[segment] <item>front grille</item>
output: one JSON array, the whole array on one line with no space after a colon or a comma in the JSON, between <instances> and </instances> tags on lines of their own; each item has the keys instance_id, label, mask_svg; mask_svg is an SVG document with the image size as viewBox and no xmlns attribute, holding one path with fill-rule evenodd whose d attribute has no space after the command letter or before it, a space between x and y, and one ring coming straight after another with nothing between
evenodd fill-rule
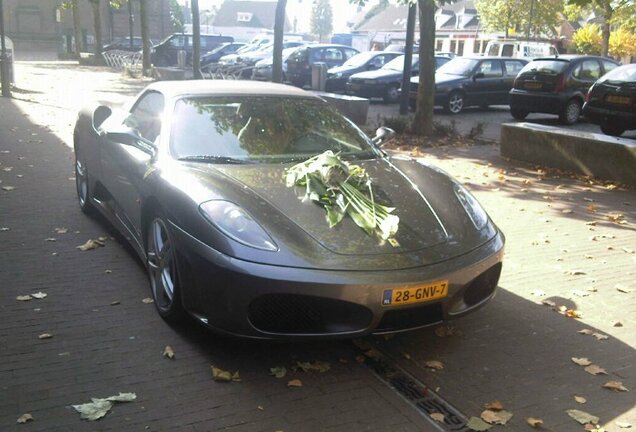
<instances>
[{"instance_id":1,"label":"front grille","mask_svg":"<svg viewBox=\"0 0 636 432\"><path fill-rule=\"evenodd\" d=\"M469 307L479 303L489 297L490 297L496 288L498 283L502 268L502 264L498 263L486 271L470 282L464 293L464 301Z\"/></svg>"},{"instance_id":2,"label":"front grille","mask_svg":"<svg viewBox=\"0 0 636 432\"><path fill-rule=\"evenodd\" d=\"M374 332L383 332L403 330L421 327L438 323L442 321L442 310L441 303L437 303L404 309L397 309L386 311Z\"/></svg>"},{"instance_id":3,"label":"front grille","mask_svg":"<svg viewBox=\"0 0 636 432\"><path fill-rule=\"evenodd\" d=\"M267 294L257 298L251 302L248 311L248 318L253 326L258 330L270 333L295 334L329 334L358 331L368 328L372 319L372 312L365 307L345 301L303 295L289 294Z\"/></svg>"}]
</instances>

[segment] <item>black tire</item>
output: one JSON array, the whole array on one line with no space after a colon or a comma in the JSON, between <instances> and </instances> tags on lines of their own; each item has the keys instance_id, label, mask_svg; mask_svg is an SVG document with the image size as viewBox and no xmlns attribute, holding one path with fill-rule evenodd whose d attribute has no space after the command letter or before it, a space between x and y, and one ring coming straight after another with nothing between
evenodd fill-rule
<instances>
[{"instance_id":1,"label":"black tire","mask_svg":"<svg viewBox=\"0 0 636 432\"><path fill-rule=\"evenodd\" d=\"M517 120L525 120L529 113L526 111L514 108L510 108L510 112L513 118Z\"/></svg>"},{"instance_id":2,"label":"black tire","mask_svg":"<svg viewBox=\"0 0 636 432\"><path fill-rule=\"evenodd\" d=\"M383 98L384 102L388 104L391 103L396 103L399 99L399 86L392 84L387 86L385 90Z\"/></svg>"},{"instance_id":3,"label":"black tire","mask_svg":"<svg viewBox=\"0 0 636 432\"><path fill-rule=\"evenodd\" d=\"M626 130L614 124L610 123L604 123L600 125L600 127L602 132L607 135L617 137L621 136L625 131Z\"/></svg>"},{"instance_id":4,"label":"black tire","mask_svg":"<svg viewBox=\"0 0 636 432\"><path fill-rule=\"evenodd\" d=\"M82 212L88 215L93 215L95 212L95 208L92 202L92 192L88 170L85 161L82 157L77 145L74 146L75 156L75 180L79 206Z\"/></svg>"},{"instance_id":5,"label":"black tire","mask_svg":"<svg viewBox=\"0 0 636 432\"><path fill-rule=\"evenodd\" d=\"M562 124L568 125L572 125L576 123L581 115L581 111L582 105L580 101L576 99L571 99L567 101L559 115L559 119Z\"/></svg>"},{"instance_id":6,"label":"black tire","mask_svg":"<svg viewBox=\"0 0 636 432\"><path fill-rule=\"evenodd\" d=\"M160 212L156 212L150 218L147 224L147 235L145 243L146 255L146 264L153 300L158 313L165 321L173 323L181 320L185 314L181 298L181 287L175 243L167 220Z\"/></svg>"},{"instance_id":7,"label":"black tire","mask_svg":"<svg viewBox=\"0 0 636 432\"><path fill-rule=\"evenodd\" d=\"M444 112L450 114L459 114L463 110L465 101L464 94L460 91L455 90L450 93L446 102L444 105Z\"/></svg>"}]
</instances>

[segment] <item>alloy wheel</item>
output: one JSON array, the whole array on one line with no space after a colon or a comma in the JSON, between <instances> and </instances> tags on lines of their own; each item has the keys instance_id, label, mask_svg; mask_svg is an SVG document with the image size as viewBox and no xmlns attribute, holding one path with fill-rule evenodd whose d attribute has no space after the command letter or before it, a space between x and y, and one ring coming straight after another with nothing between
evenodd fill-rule
<instances>
[{"instance_id":1,"label":"alloy wheel","mask_svg":"<svg viewBox=\"0 0 636 432\"><path fill-rule=\"evenodd\" d=\"M464 102L462 93L457 93L457 92L450 95L448 103L448 111L449 111L454 114L458 114L462 111Z\"/></svg>"},{"instance_id":2,"label":"alloy wheel","mask_svg":"<svg viewBox=\"0 0 636 432\"><path fill-rule=\"evenodd\" d=\"M88 179L86 169L83 163L77 158L75 165L75 176L77 192L79 203L81 208L85 207L88 201Z\"/></svg>"},{"instance_id":3,"label":"alloy wheel","mask_svg":"<svg viewBox=\"0 0 636 432\"><path fill-rule=\"evenodd\" d=\"M173 302L175 298L177 278L174 250L165 222L160 218L154 218L149 227L147 243L147 257L148 269L154 300L160 312L169 313L173 306Z\"/></svg>"}]
</instances>

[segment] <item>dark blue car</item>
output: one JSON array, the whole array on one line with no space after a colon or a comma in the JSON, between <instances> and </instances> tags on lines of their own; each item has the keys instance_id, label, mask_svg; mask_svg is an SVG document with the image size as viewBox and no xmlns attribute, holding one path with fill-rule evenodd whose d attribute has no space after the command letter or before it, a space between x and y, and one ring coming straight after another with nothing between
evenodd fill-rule
<instances>
[{"instance_id":1,"label":"dark blue car","mask_svg":"<svg viewBox=\"0 0 636 432\"><path fill-rule=\"evenodd\" d=\"M222 44L214 49L201 56L201 67L218 62L220 58L226 55L232 54L245 45L245 43L235 42L228 42Z\"/></svg>"},{"instance_id":2,"label":"dark blue car","mask_svg":"<svg viewBox=\"0 0 636 432\"><path fill-rule=\"evenodd\" d=\"M363 52L352 57L342 65L329 69L326 84L326 90L330 92L344 92L346 83L349 77L354 74L367 71L376 70L382 67L395 58L403 54L399 52L377 51Z\"/></svg>"}]
</instances>

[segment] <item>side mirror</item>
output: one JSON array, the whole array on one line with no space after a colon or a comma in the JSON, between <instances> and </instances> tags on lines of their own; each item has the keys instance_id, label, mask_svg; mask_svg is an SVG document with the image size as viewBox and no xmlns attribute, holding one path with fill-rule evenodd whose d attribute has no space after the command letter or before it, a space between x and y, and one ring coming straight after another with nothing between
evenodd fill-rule
<instances>
[{"instance_id":1,"label":"side mirror","mask_svg":"<svg viewBox=\"0 0 636 432\"><path fill-rule=\"evenodd\" d=\"M106 136L108 140L121 144L133 146L153 157L156 153L156 146L151 142L140 136L139 132L135 129L127 127L123 127L122 129L106 132L105 136Z\"/></svg>"},{"instance_id":2,"label":"side mirror","mask_svg":"<svg viewBox=\"0 0 636 432\"><path fill-rule=\"evenodd\" d=\"M395 131L387 127L381 127L376 130L376 135L372 138L372 142L377 145L380 146L391 139L396 135Z\"/></svg>"},{"instance_id":3,"label":"side mirror","mask_svg":"<svg viewBox=\"0 0 636 432\"><path fill-rule=\"evenodd\" d=\"M111 116L112 111L110 107L103 105L99 105L94 111L92 117L92 124L93 128L97 131L102 124L107 118Z\"/></svg>"},{"instance_id":4,"label":"side mirror","mask_svg":"<svg viewBox=\"0 0 636 432\"><path fill-rule=\"evenodd\" d=\"M474 81L478 79L486 77L484 76L486 75L482 72L476 72L473 77L473 81Z\"/></svg>"}]
</instances>

